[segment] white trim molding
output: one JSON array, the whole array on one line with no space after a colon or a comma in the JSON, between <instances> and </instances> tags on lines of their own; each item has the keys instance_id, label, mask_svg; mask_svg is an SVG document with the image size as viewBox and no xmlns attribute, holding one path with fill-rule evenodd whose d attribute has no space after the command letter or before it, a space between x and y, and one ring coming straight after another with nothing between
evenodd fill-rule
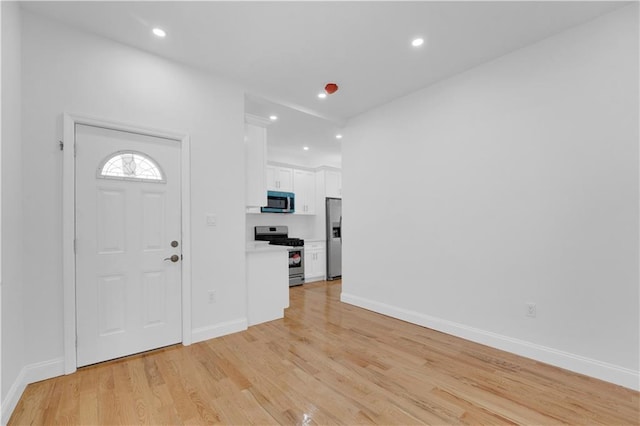
<instances>
[{"instance_id":1,"label":"white trim molding","mask_svg":"<svg viewBox=\"0 0 640 426\"><path fill-rule=\"evenodd\" d=\"M461 324L371 300L343 292L340 299L342 302L438 331L545 363L571 371L616 384L633 390L640 391L640 372L563 351Z\"/></svg>"},{"instance_id":2,"label":"white trim molding","mask_svg":"<svg viewBox=\"0 0 640 426\"><path fill-rule=\"evenodd\" d=\"M193 343L199 342L219 337L238 332L247 330L248 326L248 321L246 317L234 320L195 329L192 332Z\"/></svg>"},{"instance_id":3,"label":"white trim molding","mask_svg":"<svg viewBox=\"0 0 640 426\"><path fill-rule=\"evenodd\" d=\"M245 114L245 123L252 124L261 127L265 128L269 126L271 122L269 119L257 116L252 114L246 113Z\"/></svg>"},{"instance_id":4,"label":"white trim molding","mask_svg":"<svg viewBox=\"0 0 640 426\"><path fill-rule=\"evenodd\" d=\"M26 367L22 369L9 389L5 397L1 403L1 425L6 425L8 422L20 399L28 383L26 380Z\"/></svg>"},{"instance_id":5,"label":"white trim molding","mask_svg":"<svg viewBox=\"0 0 640 426\"><path fill-rule=\"evenodd\" d=\"M74 250L75 226L75 126L80 124L175 140L181 144L181 175L182 185L181 189L182 263L182 345L190 345L192 341L191 320L191 236L190 219L191 215L190 182L190 139L187 134L157 129L141 127L136 125L74 114L65 113L63 117L63 188L63 241L62 245L63 265L64 337L64 371L60 374L70 374L76 371L76 306L75 294L76 284L75 271L76 267Z\"/></svg>"},{"instance_id":6,"label":"white trim molding","mask_svg":"<svg viewBox=\"0 0 640 426\"><path fill-rule=\"evenodd\" d=\"M7 424L21 397L27 386L31 383L62 375L64 374L65 362L64 358L61 357L50 360L28 365L22 368L1 404L1 425Z\"/></svg>"}]
</instances>

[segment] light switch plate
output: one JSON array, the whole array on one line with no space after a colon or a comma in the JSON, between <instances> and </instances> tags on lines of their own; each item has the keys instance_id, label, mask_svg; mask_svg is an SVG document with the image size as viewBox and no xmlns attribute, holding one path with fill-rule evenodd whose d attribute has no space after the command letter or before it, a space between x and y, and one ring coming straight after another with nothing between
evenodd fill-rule
<instances>
[{"instance_id":1,"label":"light switch plate","mask_svg":"<svg viewBox=\"0 0 640 426\"><path fill-rule=\"evenodd\" d=\"M211 214L206 216L206 222L207 226L216 226L217 220L216 216Z\"/></svg>"}]
</instances>

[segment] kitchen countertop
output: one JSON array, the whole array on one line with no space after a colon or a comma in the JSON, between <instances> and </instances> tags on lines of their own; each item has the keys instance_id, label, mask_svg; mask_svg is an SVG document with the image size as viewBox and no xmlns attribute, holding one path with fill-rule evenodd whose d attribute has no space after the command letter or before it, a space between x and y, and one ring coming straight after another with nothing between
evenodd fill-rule
<instances>
[{"instance_id":1,"label":"kitchen countertop","mask_svg":"<svg viewBox=\"0 0 640 426\"><path fill-rule=\"evenodd\" d=\"M324 239L305 239L305 246L317 246L319 245L326 246L326 240Z\"/></svg>"},{"instance_id":2,"label":"kitchen countertop","mask_svg":"<svg viewBox=\"0 0 640 426\"><path fill-rule=\"evenodd\" d=\"M306 238L308 239L304 239L305 243L307 242L312 243L322 242L326 242L326 238Z\"/></svg>"},{"instance_id":3,"label":"kitchen countertop","mask_svg":"<svg viewBox=\"0 0 640 426\"><path fill-rule=\"evenodd\" d=\"M273 252L280 252L287 251L287 246L269 245L268 241L251 241L246 243L246 253Z\"/></svg>"}]
</instances>

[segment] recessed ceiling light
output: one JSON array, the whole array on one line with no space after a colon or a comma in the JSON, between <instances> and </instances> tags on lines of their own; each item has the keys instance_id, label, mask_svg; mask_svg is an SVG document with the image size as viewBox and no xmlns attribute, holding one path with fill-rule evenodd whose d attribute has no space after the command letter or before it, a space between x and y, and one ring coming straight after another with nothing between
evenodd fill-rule
<instances>
[{"instance_id":1,"label":"recessed ceiling light","mask_svg":"<svg viewBox=\"0 0 640 426\"><path fill-rule=\"evenodd\" d=\"M413 47L418 47L424 44L424 39L422 38L415 38L411 43Z\"/></svg>"},{"instance_id":2,"label":"recessed ceiling light","mask_svg":"<svg viewBox=\"0 0 640 426\"><path fill-rule=\"evenodd\" d=\"M302 148L304 149L302 150L308 151L310 148L308 146L306 146Z\"/></svg>"},{"instance_id":3,"label":"recessed ceiling light","mask_svg":"<svg viewBox=\"0 0 640 426\"><path fill-rule=\"evenodd\" d=\"M341 134L336 134L336 139L342 139L343 135Z\"/></svg>"},{"instance_id":4,"label":"recessed ceiling light","mask_svg":"<svg viewBox=\"0 0 640 426\"><path fill-rule=\"evenodd\" d=\"M160 28L153 28L152 33L157 36L162 38L166 36L166 32Z\"/></svg>"},{"instance_id":5,"label":"recessed ceiling light","mask_svg":"<svg viewBox=\"0 0 640 426\"><path fill-rule=\"evenodd\" d=\"M327 94L323 92L319 93L317 96L319 97L317 98L323 99L327 97Z\"/></svg>"},{"instance_id":6,"label":"recessed ceiling light","mask_svg":"<svg viewBox=\"0 0 640 426\"><path fill-rule=\"evenodd\" d=\"M275 121L279 118L275 115L272 115L268 118L272 121Z\"/></svg>"}]
</instances>

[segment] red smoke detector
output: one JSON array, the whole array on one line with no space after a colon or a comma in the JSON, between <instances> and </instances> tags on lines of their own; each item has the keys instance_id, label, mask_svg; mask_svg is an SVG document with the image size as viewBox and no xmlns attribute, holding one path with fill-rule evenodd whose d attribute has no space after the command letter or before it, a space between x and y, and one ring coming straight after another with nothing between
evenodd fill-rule
<instances>
[{"instance_id":1,"label":"red smoke detector","mask_svg":"<svg viewBox=\"0 0 640 426\"><path fill-rule=\"evenodd\" d=\"M335 93L338 89L339 88L337 84L333 83L327 83L325 87L325 92L330 95L331 94Z\"/></svg>"}]
</instances>

